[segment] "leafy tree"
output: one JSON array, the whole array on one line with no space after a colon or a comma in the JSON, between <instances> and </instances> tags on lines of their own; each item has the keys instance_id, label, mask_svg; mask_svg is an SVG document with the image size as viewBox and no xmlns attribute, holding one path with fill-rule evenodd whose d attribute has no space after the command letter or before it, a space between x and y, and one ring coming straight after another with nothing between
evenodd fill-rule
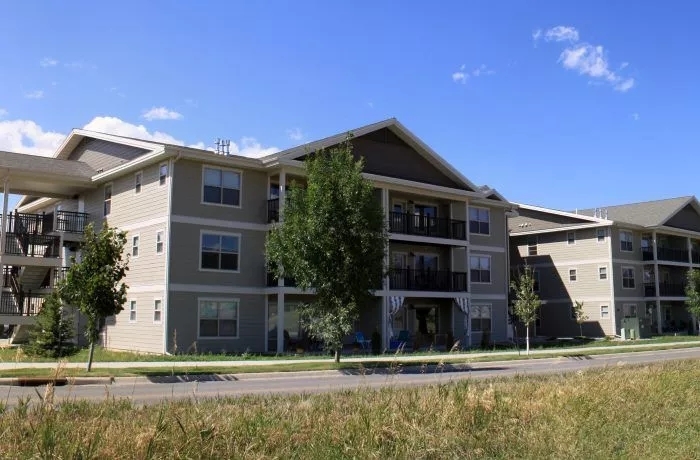
<instances>
[{"instance_id":1,"label":"leafy tree","mask_svg":"<svg viewBox=\"0 0 700 460\"><path fill-rule=\"evenodd\" d=\"M292 277L301 290L315 289L313 300L298 307L302 324L312 337L322 342L326 349L335 352L335 361L339 362L344 338L352 332L359 308L373 299L373 291L380 287L385 271L384 262L387 234L384 212L371 183L362 177L364 160L356 161L352 154L351 134L345 141L336 147L307 154L305 165L308 186L304 189L294 182L287 194L281 222L268 233L266 244L266 253L269 269L278 276Z\"/></svg>"},{"instance_id":2,"label":"leafy tree","mask_svg":"<svg viewBox=\"0 0 700 460\"><path fill-rule=\"evenodd\" d=\"M90 345L87 367L87 371L91 370L95 344L99 337L99 333L106 317L115 315L122 311L126 298L127 285L122 282L128 270L129 256L123 257L123 252L126 241L126 232L111 228L105 221L100 232L96 233L91 222L85 230L80 259L72 258L73 264L69 269L59 291L61 297L65 302L78 308L87 320L85 333Z\"/></svg>"},{"instance_id":3,"label":"leafy tree","mask_svg":"<svg viewBox=\"0 0 700 460\"><path fill-rule=\"evenodd\" d=\"M42 356L54 358L58 358L71 353L73 348L70 343L73 336L73 320L72 316L66 312L63 306L58 291L54 291L45 298L45 299L42 307L36 317L36 326L31 330L29 344L24 348L28 353L37 356Z\"/></svg>"},{"instance_id":4,"label":"leafy tree","mask_svg":"<svg viewBox=\"0 0 700 460\"><path fill-rule=\"evenodd\" d=\"M589 319L587 315L585 314L584 309L584 302L580 301L575 301L573 307L574 316L576 321L580 328L580 336L583 337L582 328L583 323Z\"/></svg>"},{"instance_id":5,"label":"leafy tree","mask_svg":"<svg viewBox=\"0 0 700 460\"><path fill-rule=\"evenodd\" d=\"M700 270L696 269L689 269L687 275L687 280L685 292L687 298L685 302L687 310L696 318L700 317Z\"/></svg>"},{"instance_id":6,"label":"leafy tree","mask_svg":"<svg viewBox=\"0 0 700 460\"><path fill-rule=\"evenodd\" d=\"M541 300L534 290L534 284L535 282L532 269L527 264L520 274L517 281L511 281L511 288L514 292L514 298L512 310L514 314L526 327L526 354L529 355L529 331L530 325L534 323L537 317L537 312L541 305Z\"/></svg>"}]
</instances>

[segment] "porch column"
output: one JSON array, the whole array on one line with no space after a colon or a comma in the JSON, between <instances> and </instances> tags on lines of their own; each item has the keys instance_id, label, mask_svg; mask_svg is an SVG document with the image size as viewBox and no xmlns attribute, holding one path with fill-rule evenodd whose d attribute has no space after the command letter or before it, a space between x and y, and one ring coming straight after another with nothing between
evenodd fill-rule
<instances>
[{"instance_id":1,"label":"porch column","mask_svg":"<svg viewBox=\"0 0 700 460\"><path fill-rule=\"evenodd\" d=\"M389 350L390 344L390 338L388 335L388 329L387 325L389 309L388 304L388 299L387 295L382 295L381 317L381 321L380 321L382 333L381 336L382 336L383 348L385 350Z\"/></svg>"},{"instance_id":2,"label":"porch column","mask_svg":"<svg viewBox=\"0 0 700 460\"><path fill-rule=\"evenodd\" d=\"M466 232L467 244L465 252L465 264L467 276L467 289L469 301L469 311L471 314L472 294L470 262L470 250L471 246L470 239L469 210L469 202L465 200ZM471 348L472 344L471 325L471 319L469 319L465 332L467 339L467 347Z\"/></svg>"},{"instance_id":3,"label":"porch column","mask_svg":"<svg viewBox=\"0 0 700 460\"><path fill-rule=\"evenodd\" d=\"M687 247L688 251L689 263L691 266L692 269L693 256L692 258L692 245L691 238L689 237L687 237Z\"/></svg>"},{"instance_id":4,"label":"porch column","mask_svg":"<svg viewBox=\"0 0 700 460\"><path fill-rule=\"evenodd\" d=\"M277 307L277 352L282 353L285 351L284 346L284 322L285 311L284 286L285 284L284 277L279 277L278 280ZM286 174L284 170L281 170L279 174L279 200L278 211L279 215L278 220L281 223L283 219L282 214L282 210L284 205L286 194Z\"/></svg>"},{"instance_id":5,"label":"porch column","mask_svg":"<svg viewBox=\"0 0 700 460\"><path fill-rule=\"evenodd\" d=\"M9 223L7 218L8 212L8 198L9 178L5 176L3 184L3 196L2 219L2 227L0 231L0 255L5 255L6 237L7 228Z\"/></svg>"},{"instance_id":6,"label":"porch column","mask_svg":"<svg viewBox=\"0 0 700 460\"><path fill-rule=\"evenodd\" d=\"M655 230L652 233L653 259L654 267L655 287L655 291L657 314L657 333L662 335L662 319L660 295L660 288L657 251L657 234Z\"/></svg>"}]
</instances>

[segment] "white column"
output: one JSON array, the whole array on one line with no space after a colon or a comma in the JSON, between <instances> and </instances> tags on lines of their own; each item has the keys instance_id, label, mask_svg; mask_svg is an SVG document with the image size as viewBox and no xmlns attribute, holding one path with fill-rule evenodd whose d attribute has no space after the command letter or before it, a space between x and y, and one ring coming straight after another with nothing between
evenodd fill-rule
<instances>
[{"instance_id":1,"label":"white column","mask_svg":"<svg viewBox=\"0 0 700 460\"><path fill-rule=\"evenodd\" d=\"M657 234L655 230L652 234L653 256L654 269L655 285L656 307L657 311L657 333L660 334L662 333L662 317L660 295L660 286L658 265L657 242Z\"/></svg>"},{"instance_id":2,"label":"white column","mask_svg":"<svg viewBox=\"0 0 700 460\"><path fill-rule=\"evenodd\" d=\"M284 322L285 310L284 306L285 302L284 297L284 278L279 276L278 281L277 308L277 353L284 353ZM286 174L284 170L281 170L279 174L279 222L282 222L282 210L284 205L286 194Z\"/></svg>"},{"instance_id":3,"label":"white column","mask_svg":"<svg viewBox=\"0 0 700 460\"><path fill-rule=\"evenodd\" d=\"M8 201L9 195L8 191L9 187L9 178L5 177L3 185L3 196L2 219L2 228L0 231L0 255L4 255L5 251L6 241L6 234L9 222L8 221Z\"/></svg>"},{"instance_id":4,"label":"white column","mask_svg":"<svg viewBox=\"0 0 700 460\"><path fill-rule=\"evenodd\" d=\"M692 264L693 259L692 256L692 245L691 238L689 237L687 237L687 248L688 250L689 264L693 265Z\"/></svg>"}]
</instances>

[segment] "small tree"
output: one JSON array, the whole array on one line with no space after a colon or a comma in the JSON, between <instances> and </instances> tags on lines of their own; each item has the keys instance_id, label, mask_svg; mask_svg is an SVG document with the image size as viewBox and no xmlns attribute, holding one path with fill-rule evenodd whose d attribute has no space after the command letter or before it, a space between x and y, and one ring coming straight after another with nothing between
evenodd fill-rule
<instances>
[{"instance_id":1,"label":"small tree","mask_svg":"<svg viewBox=\"0 0 700 460\"><path fill-rule=\"evenodd\" d=\"M106 221L99 233L95 233L92 223L86 227L79 262L74 256L65 280L59 290L61 298L67 303L77 307L87 320L85 334L90 346L87 367L87 371L91 370L95 344L99 338L99 333L106 317L115 315L122 311L126 298L127 285L121 282L128 270L128 255L123 258L123 252L126 241L126 233L109 227Z\"/></svg>"},{"instance_id":2,"label":"small tree","mask_svg":"<svg viewBox=\"0 0 700 460\"><path fill-rule=\"evenodd\" d=\"M689 269L687 275L687 280L685 292L687 298L685 302L687 310L689 311L694 318L700 317L700 270L696 269Z\"/></svg>"},{"instance_id":3,"label":"small tree","mask_svg":"<svg viewBox=\"0 0 700 460\"><path fill-rule=\"evenodd\" d=\"M575 301L573 305L573 310L576 321L580 328L580 336L583 337L582 328L583 323L589 319L587 315L584 312L584 302L580 301Z\"/></svg>"},{"instance_id":4,"label":"small tree","mask_svg":"<svg viewBox=\"0 0 700 460\"><path fill-rule=\"evenodd\" d=\"M513 313L525 326L526 330L526 355L529 355L529 331L530 325L534 323L537 317L537 312L541 305L540 297L535 293L534 288L535 280L530 267L526 265L520 274L518 280L511 282L511 288L514 292Z\"/></svg>"},{"instance_id":5,"label":"small tree","mask_svg":"<svg viewBox=\"0 0 700 460\"><path fill-rule=\"evenodd\" d=\"M312 301L301 305L299 310L302 324L313 338L321 341L327 350L335 352L335 361L339 362L344 338L351 333L360 307L372 300L374 290L380 288L385 271L384 262L387 234L384 212L380 202L375 195L373 184L362 177L364 162L354 160L350 134L345 141L337 147L308 154L305 162L307 185L306 190L294 183L288 192L282 214L282 223L275 226L268 234L266 244L267 267L278 276L292 277L302 290L314 289L316 294Z\"/></svg>"},{"instance_id":6,"label":"small tree","mask_svg":"<svg viewBox=\"0 0 700 460\"><path fill-rule=\"evenodd\" d=\"M73 337L73 318L65 310L57 291L54 291L46 297L43 304L36 317L36 324L30 335L29 343L25 348L29 354L56 358L69 354L72 350L70 342Z\"/></svg>"}]
</instances>

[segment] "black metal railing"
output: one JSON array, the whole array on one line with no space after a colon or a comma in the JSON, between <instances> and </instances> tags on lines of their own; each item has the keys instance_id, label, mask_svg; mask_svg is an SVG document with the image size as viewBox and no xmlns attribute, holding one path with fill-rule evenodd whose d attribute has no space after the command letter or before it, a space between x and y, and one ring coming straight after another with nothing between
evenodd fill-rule
<instances>
[{"instance_id":1,"label":"black metal railing","mask_svg":"<svg viewBox=\"0 0 700 460\"><path fill-rule=\"evenodd\" d=\"M670 261L688 263L689 261L689 254L687 248L683 249L672 248L664 247L657 247L657 259L661 261Z\"/></svg>"},{"instance_id":2,"label":"black metal railing","mask_svg":"<svg viewBox=\"0 0 700 460\"><path fill-rule=\"evenodd\" d=\"M60 257L60 236L20 233L7 233L6 237L5 254L31 257L52 258L56 258Z\"/></svg>"},{"instance_id":3,"label":"black metal railing","mask_svg":"<svg viewBox=\"0 0 700 460\"><path fill-rule=\"evenodd\" d=\"M49 215L43 214L37 214L14 212L6 216L5 223L6 232L11 233L16 233L20 234L24 233L33 234L41 234L45 232L44 228L46 223L53 218Z\"/></svg>"},{"instance_id":4,"label":"black metal railing","mask_svg":"<svg viewBox=\"0 0 700 460\"><path fill-rule=\"evenodd\" d=\"M659 286L660 296L677 297L685 297L685 283L660 283Z\"/></svg>"},{"instance_id":5,"label":"black metal railing","mask_svg":"<svg viewBox=\"0 0 700 460\"><path fill-rule=\"evenodd\" d=\"M405 269L393 269L389 275L389 281L390 289L395 290L422 291L465 292L468 290L467 277L467 272L456 272L445 270L427 270Z\"/></svg>"},{"instance_id":6,"label":"black metal railing","mask_svg":"<svg viewBox=\"0 0 700 460\"><path fill-rule=\"evenodd\" d=\"M466 239L466 222L447 218L424 215L416 215L408 213L398 212L391 212L389 218L389 232L394 233L442 238L458 239L462 240Z\"/></svg>"},{"instance_id":7,"label":"black metal railing","mask_svg":"<svg viewBox=\"0 0 700 460\"><path fill-rule=\"evenodd\" d=\"M0 314L4 315L23 316L35 316L39 311L43 305L44 301L44 296L29 293L25 294L20 293L20 294L16 296L7 292L3 292L0 301Z\"/></svg>"},{"instance_id":8,"label":"black metal railing","mask_svg":"<svg viewBox=\"0 0 700 460\"><path fill-rule=\"evenodd\" d=\"M644 284L644 296L647 297L656 297L656 289L655 282L647 282L645 283Z\"/></svg>"},{"instance_id":9,"label":"black metal railing","mask_svg":"<svg viewBox=\"0 0 700 460\"><path fill-rule=\"evenodd\" d=\"M266 285L270 287L278 286L278 279L274 273L268 272L267 271L266 278L267 276ZM284 277L284 287L296 287L296 283L294 279L289 277Z\"/></svg>"},{"instance_id":10,"label":"black metal railing","mask_svg":"<svg viewBox=\"0 0 700 460\"><path fill-rule=\"evenodd\" d=\"M653 248L647 247L649 248L642 248L642 260L645 261L650 261L654 259Z\"/></svg>"},{"instance_id":11,"label":"black metal railing","mask_svg":"<svg viewBox=\"0 0 700 460\"><path fill-rule=\"evenodd\" d=\"M279 198L273 199L267 199L267 215L268 223L275 221L279 221Z\"/></svg>"},{"instance_id":12,"label":"black metal railing","mask_svg":"<svg viewBox=\"0 0 700 460\"><path fill-rule=\"evenodd\" d=\"M692 263L695 264L700 264L700 251L692 250Z\"/></svg>"},{"instance_id":13,"label":"black metal railing","mask_svg":"<svg viewBox=\"0 0 700 460\"><path fill-rule=\"evenodd\" d=\"M86 227L88 223L89 214L81 212L66 211L60 210L56 212L56 230L60 232L71 233L84 233Z\"/></svg>"}]
</instances>

